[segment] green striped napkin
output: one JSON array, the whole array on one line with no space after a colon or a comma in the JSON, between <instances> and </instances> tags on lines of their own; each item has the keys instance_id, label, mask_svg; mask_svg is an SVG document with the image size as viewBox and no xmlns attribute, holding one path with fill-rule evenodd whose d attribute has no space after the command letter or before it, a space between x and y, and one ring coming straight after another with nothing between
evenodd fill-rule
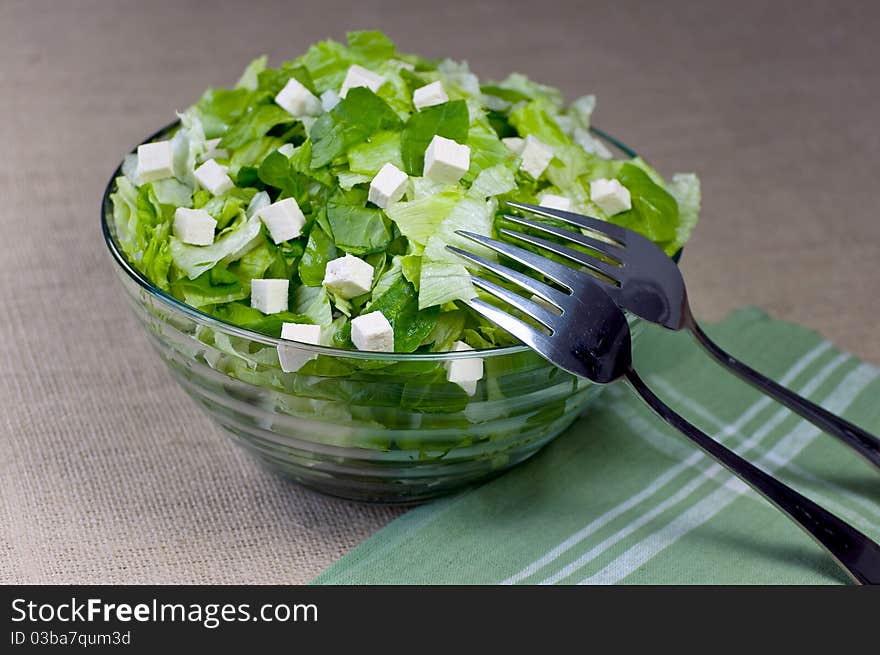
<instances>
[{"instance_id":1,"label":"green striped napkin","mask_svg":"<svg viewBox=\"0 0 880 655\"><path fill-rule=\"evenodd\" d=\"M316 584L774 583L840 583L848 581L831 559L787 518L653 416L624 384L615 384L574 426L530 461L484 486L409 511L319 575ZM880 539L880 476L847 448L719 368L687 336L652 327L644 333L635 356L637 367L657 394L699 426L876 539ZM880 369L842 352L806 328L772 319L755 308L746 308L708 330L721 345L792 388L875 433L880 431Z\"/></svg>"}]
</instances>

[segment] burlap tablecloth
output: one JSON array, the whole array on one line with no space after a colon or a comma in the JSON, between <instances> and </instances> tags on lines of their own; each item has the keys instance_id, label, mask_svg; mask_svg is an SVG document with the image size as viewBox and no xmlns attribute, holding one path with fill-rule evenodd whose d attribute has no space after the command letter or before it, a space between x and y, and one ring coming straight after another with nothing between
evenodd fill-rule
<instances>
[{"instance_id":1,"label":"burlap tablecloth","mask_svg":"<svg viewBox=\"0 0 880 655\"><path fill-rule=\"evenodd\" d=\"M275 60L300 53L313 40L361 27L382 27L406 50L465 58L486 78L518 69L574 94L589 91L599 94L598 125L627 139L664 171L697 170L704 182L704 218L684 260L694 307L705 318L716 318L747 302L815 328L868 361L880 362L877 331L880 242L876 179L880 164L880 130L877 125L880 12L876 3L689 3L483 2L244 2L230 3L4 1L0 3L0 481L0 582L303 583L403 510L331 500L282 481L253 464L179 391L128 314L98 230L98 206L103 186L123 152L195 99L205 86L232 83L247 60L265 51Z\"/></svg>"}]
</instances>

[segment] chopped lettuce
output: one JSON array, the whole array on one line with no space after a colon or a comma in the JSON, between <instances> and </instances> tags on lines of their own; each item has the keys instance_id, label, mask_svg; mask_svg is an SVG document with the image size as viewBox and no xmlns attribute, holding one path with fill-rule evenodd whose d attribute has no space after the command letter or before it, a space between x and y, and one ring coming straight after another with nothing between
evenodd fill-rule
<instances>
[{"instance_id":1,"label":"chopped lettuce","mask_svg":"<svg viewBox=\"0 0 880 655\"><path fill-rule=\"evenodd\" d=\"M233 89L209 89L180 117L180 125L171 135L174 176L142 185L136 178L137 155L127 156L111 197L116 235L125 254L151 281L184 302L231 323L277 337L284 321L321 325L324 342L351 349L350 320L369 311L381 311L393 326L396 351L447 351L458 340L480 349L514 343L509 335L482 320L462 302L477 296L468 264L447 249L454 245L493 259L494 253L459 235L461 230L495 237L508 200L536 203L547 193L568 197L576 210L637 230L673 254L687 241L696 223L700 205L700 183L694 174L676 174L667 182L642 159L617 160L590 128L596 97L587 94L566 105L560 91L515 73L500 82L481 82L464 62L434 61L401 52L381 31L350 32L347 45L330 40L313 45L298 59L270 68L266 56L250 62ZM296 118L273 101L278 92L293 78L313 94L338 93L349 68L356 64L383 78L376 88L354 87L334 106L316 116ZM470 148L470 168L455 185L443 184L423 176L424 155L430 141L439 134ZM347 299L322 287L328 262L347 254L355 255L373 267L372 290ZM283 199L294 198L305 219L300 235L276 245L263 225L259 210ZM218 222L212 245L186 245L172 231L176 208L202 209ZM228 152L217 160L226 167L236 187L216 197L195 183L194 170L203 160L211 138ZM289 310L267 316L249 306L252 279L279 278L290 279ZM254 380L259 367L278 361L274 351L251 353L237 341L220 336L213 343L236 373ZM383 209L370 202L368 190L376 173L388 162L408 174L403 197ZM602 178L616 178L630 191L632 209L607 217L590 199L590 182ZM521 156L512 140L532 136L553 148L554 158L537 179L520 171ZM380 368L357 359L347 363L321 357L307 363L301 371L343 376L360 367L378 374L403 374L405 367ZM439 80L450 100L416 111L412 99L414 90ZM412 383L405 394L388 402L420 408L451 402L428 398ZM443 368L425 364L420 374L444 376ZM449 385L456 404L468 400L457 386ZM326 400L341 401L341 387Z\"/></svg>"},{"instance_id":2,"label":"chopped lettuce","mask_svg":"<svg viewBox=\"0 0 880 655\"><path fill-rule=\"evenodd\" d=\"M701 202L701 189L698 177L692 173L681 173L673 175L668 191L676 200L679 212L679 220L677 225L675 238L666 248L666 252L671 256L677 253L686 243L697 223Z\"/></svg>"},{"instance_id":3,"label":"chopped lettuce","mask_svg":"<svg viewBox=\"0 0 880 655\"><path fill-rule=\"evenodd\" d=\"M351 147L361 144L369 137L380 131L398 129L401 124L400 118L388 104L369 89L362 87L357 87L350 90L346 96L329 112L321 115L313 126L309 136L313 141L311 167L316 169L331 163L338 157L346 154Z\"/></svg>"},{"instance_id":4,"label":"chopped lettuce","mask_svg":"<svg viewBox=\"0 0 880 655\"><path fill-rule=\"evenodd\" d=\"M473 182L470 193L485 197L501 195L513 191L516 187L516 183L513 171L509 168L500 164L481 170Z\"/></svg>"},{"instance_id":5,"label":"chopped lettuce","mask_svg":"<svg viewBox=\"0 0 880 655\"><path fill-rule=\"evenodd\" d=\"M423 246L436 231L452 209L463 196L463 191L455 187L448 187L431 195L426 195L421 198L407 202L396 203L388 207L385 211L389 218L395 223L402 234L417 245Z\"/></svg>"}]
</instances>

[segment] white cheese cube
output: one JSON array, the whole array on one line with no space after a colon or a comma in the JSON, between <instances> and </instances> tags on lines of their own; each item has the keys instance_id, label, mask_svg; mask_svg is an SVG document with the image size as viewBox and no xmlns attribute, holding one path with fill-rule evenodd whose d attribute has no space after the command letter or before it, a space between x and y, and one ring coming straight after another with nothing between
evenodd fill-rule
<instances>
[{"instance_id":1,"label":"white cheese cube","mask_svg":"<svg viewBox=\"0 0 880 655\"><path fill-rule=\"evenodd\" d=\"M449 99L440 81L436 81L415 90L413 94L413 103L416 109L420 110L426 107L446 103Z\"/></svg>"},{"instance_id":2,"label":"white cheese cube","mask_svg":"<svg viewBox=\"0 0 880 655\"><path fill-rule=\"evenodd\" d=\"M327 90L321 94L320 99L321 105L324 112L328 112L334 108L340 101L340 97L338 93L332 90Z\"/></svg>"},{"instance_id":3,"label":"white cheese cube","mask_svg":"<svg viewBox=\"0 0 880 655\"><path fill-rule=\"evenodd\" d=\"M572 201L565 197L549 193L545 193L540 199L539 206L566 211L571 211L572 207Z\"/></svg>"},{"instance_id":4,"label":"white cheese cube","mask_svg":"<svg viewBox=\"0 0 880 655\"><path fill-rule=\"evenodd\" d=\"M393 329L387 318L379 310L353 318L351 322L351 340L359 350L369 351L394 352L394 338Z\"/></svg>"},{"instance_id":5,"label":"white cheese cube","mask_svg":"<svg viewBox=\"0 0 880 655\"><path fill-rule=\"evenodd\" d=\"M552 147L542 142L533 136L529 135L524 139L523 149L521 153L522 163L521 161L520 169L527 173L533 178L537 180L544 172L554 156L554 151Z\"/></svg>"},{"instance_id":6,"label":"white cheese cube","mask_svg":"<svg viewBox=\"0 0 880 655\"><path fill-rule=\"evenodd\" d=\"M470 165L470 150L468 146L459 144L453 140L441 136L435 135L426 150L424 161L424 175L435 181L448 184L456 184L467 171Z\"/></svg>"},{"instance_id":7,"label":"white cheese cube","mask_svg":"<svg viewBox=\"0 0 880 655\"><path fill-rule=\"evenodd\" d=\"M286 198L259 210L258 216L267 228L274 243L278 244L299 236L306 221L303 214L294 198Z\"/></svg>"},{"instance_id":8,"label":"white cheese cube","mask_svg":"<svg viewBox=\"0 0 880 655\"><path fill-rule=\"evenodd\" d=\"M206 150L200 157L199 160L203 162L209 159L229 159L229 154L226 149L218 147L222 139L219 136L218 138L210 139L205 142Z\"/></svg>"},{"instance_id":9,"label":"white cheese cube","mask_svg":"<svg viewBox=\"0 0 880 655\"><path fill-rule=\"evenodd\" d=\"M280 344L276 347L281 367L284 372L296 372L309 361L318 357L316 353L292 345ZM308 344L320 345L321 327L317 325L292 323L282 323L281 339L295 341Z\"/></svg>"},{"instance_id":10,"label":"white cheese cube","mask_svg":"<svg viewBox=\"0 0 880 655\"><path fill-rule=\"evenodd\" d=\"M348 70L339 93L340 97L345 98L349 89L357 87L365 87L376 93L385 81L384 77L358 65L352 65Z\"/></svg>"},{"instance_id":11,"label":"white cheese cube","mask_svg":"<svg viewBox=\"0 0 880 655\"><path fill-rule=\"evenodd\" d=\"M313 116L322 112L321 101L296 79L292 77L275 97L275 103L294 116L300 118L306 116Z\"/></svg>"},{"instance_id":12,"label":"white cheese cube","mask_svg":"<svg viewBox=\"0 0 880 655\"><path fill-rule=\"evenodd\" d=\"M137 151L137 165L135 174L139 184L143 184L173 176L173 151L170 140L139 145Z\"/></svg>"},{"instance_id":13,"label":"white cheese cube","mask_svg":"<svg viewBox=\"0 0 880 655\"><path fill-rule=\"evenodd\" d=\"M255 279L251 281L251 307L260 311L265 314L272 314L287 311L288 307L288 300L289 280L285 279Z\"/></svg>"},{"instance_id":14,"label":"white cheese cube","mask_svg":"<svg viewBox=\"0 0 880 655\"><path fill-rule=\"evenodd\" d=\"M476 393L477 383L483 376L483 360L479 358L468 358L466 359L458 359L447 361L445 365L447 372L447 380L459 385L466 393L468 396L472 396ZM473 350L470 346L460 340L453 343L453 352L457 352Z\"/></svg>"},{"instance_id":15,"label":"white cheese cube","mask_svg":"<svg viewBox=\"0 0 880 655\"><path fill-rule=\"evenodd\" d=\"M228 175L225 167L222 166L213 159L209 159L195 169L194 174L196 179L201 186L216 196L224 193L234 187L234 183Z\"/></svg>"},{"instance_id":16,"label":"white cheese cube","mask_svg":"<svg viewBox=\"0 0 880 655\"><path fill-rule=\"evenodd\" d=\"M174 235L184 243L192 245L211 245L214 240L214 232L217 222L206 210L200 209L177 208L174 213L173 226Z\"/></svg>"},{"instance_id":17,"label":"white cheese cube","mask_svg":"<svg viewBox=\"0 0 880 655\"><path fill-rule=\"evenodd\" d=\"M370 264L350 254L344 256L328 262L325 269L325 276L323 280L323 286L343 298L349 299L369 292L372 286L374 270Z\"/></svg>"},{"instance_id":18,"label":"white cheese cube","mask_svg":"<svg viewBox=\"0 0 880 655\"><path fill-rule=\"evenodd\" d=\"M632 208L630 191L617 179L599 179L591 182L590 187L590 198L606 215L611 216Z\"/></svg>"},{"instance_id":19,"label":"white cheese cube","mask_svg":"<svg viewBox=\"0 0 880 655\"><path fill-rule=\"evenodd\" d=\"M502 143L510 150L518 155L522 153L525 146L525 140L519 137L507 137L501 139Z\"/></svg>"},{"instance_id":20,"label":"white cheese cube","mask_svg":"<svg viewBox=\"0 0 880 655\"><path fill-rule=\"evenodd\" d=\"M289 158L295 153L296 147L291 143L286 143L278 148L278 152Z\"/></svg>"},{"instance_id":21,"label":"white cheese cube","mask_svg":"<svg viewBox=\"0 0 880 655\"><path fill-rule=\"evenodd\" d=\"M408 175L393 164L389 162L382 167L370 183L368 200L384 210L388 205L401 199L406 189Z\"/></svg>"}]
</instances>

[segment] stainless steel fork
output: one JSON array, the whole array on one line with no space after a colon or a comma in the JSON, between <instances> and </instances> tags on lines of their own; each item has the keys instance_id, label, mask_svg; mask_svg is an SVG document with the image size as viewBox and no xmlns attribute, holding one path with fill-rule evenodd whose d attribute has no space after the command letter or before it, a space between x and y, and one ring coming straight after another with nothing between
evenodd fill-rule
<instances>
[{"instance_id":1,"label":"stainless steel fork","mask_svg":"<svg viewBox=\"0 0 880 655\"><path fill-rule=\"evenodd\" d=\"M473 275L472 280L479 288L522 313L539 325L531 324L480 298L471 299L468 304L472 309L518 338L551 362L572 373L604 384L623 377L656 414L785 513L826 549L857 583L880 584L880 547L868 537L798 492L747 461L698 429L662 402L644 383L632 366L630 332L624 313L594 277L516 246L474 233L459 231L461 235L516 261L562 287L564 291L509 267L452 246L447 246L452 252L488 270L541 300L536 301L480 276Z\"/></svg>"},{"instance_id":2,"label":"stainless steel fork","mask_svg":"<svg viewBox=\"0 0 880 655\"><path fill-rule=\"evenodd\" d=\"M739 377L800 415L825 432L836 437L876 466L880 468L880 440L864 430L788 389L731 356L706 335L694 318L689 305L684 281L679 268L657 245L642 235L622 227L594 218L549 208L510 202L511 207L572 225L594 234L597 238L513 215L504 216L509 221L564 241L582 246L602 255L604 259L547 239L502 228L501 233L563 257L594 272L606 293L622 308L649 321L674 330L686 329L692 333L698 342L716 361Z\"/></svg>"}]
</instances>

